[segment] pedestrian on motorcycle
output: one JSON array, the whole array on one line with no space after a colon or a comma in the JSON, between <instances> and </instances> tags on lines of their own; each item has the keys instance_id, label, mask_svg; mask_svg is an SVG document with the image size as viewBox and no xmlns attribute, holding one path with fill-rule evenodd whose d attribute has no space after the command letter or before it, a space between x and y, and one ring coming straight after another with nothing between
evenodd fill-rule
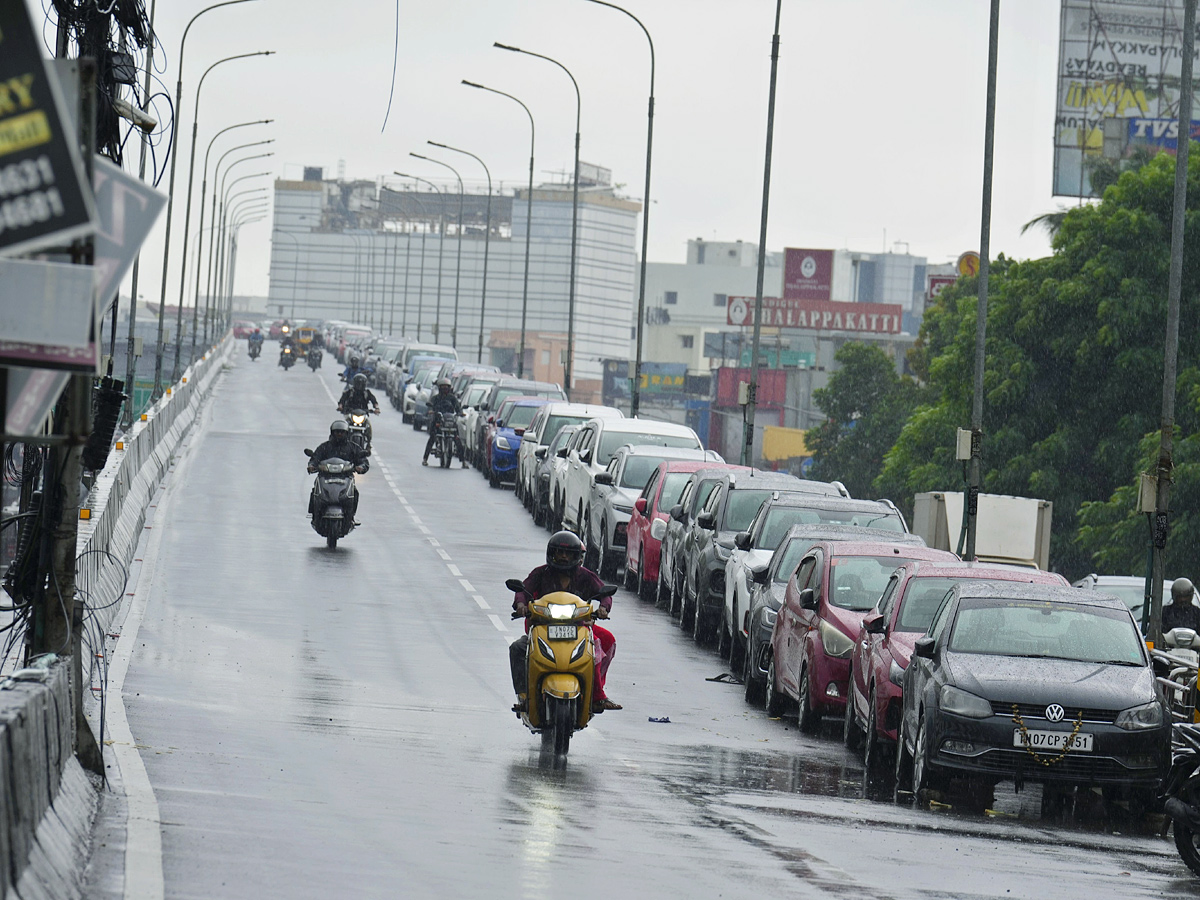
<instances>
[{"instance_id":1,"label":"pedestrian on motorcycle","mask_svg":"<svg viewBox=\"0 0 1200 900\"><path fill-rule=\"evenodd\" d=\"M361 372L354 376L351 383L344 391L338 403L337 408L340 412L347 413L355 409L369 410L376 415L380 414L379 404L374 394L367 386L367 376Z\"/></svg>"},{"instance_id":2,"label":"pedestrian on motorcycle","mask_svg":"<svg viewBox=\"0 0 1200 900\"><path fill-rule=\"evenodd\" d=\"M316 473L321 462L331 458L338 458L354 464L355 473L364 474L369 470L369 453L350 440L349 427L344 419L337 419L330 424L329 439L318 446L309 458L307 470L310 474ZM352 520L357 509L358 495L357 490L353 496L353 505L350 512ZM314 513L312 506L312 496L310 496L310 514Z\"/></svg>"},{"instance_id":3,"label":"pedestrian on motorcycle","mask_svg":"<svg viewBox=\"0 0 1200 900\"><path fill-rule=\"evenodd\" d=\"M1194 585L1188 578L1178 578L1171 585L1171 603L1163 606L1161 616L1161 629L1164 634L1177 627L1189 628L1200 633L1200 608L1193 603Z\"/></svg>"},{"instance_id":4,"label":"pedestrian on motorcycle","mask_svg":"<svg viewBox=\"0 0 1200 900\"><path fill-rule=\"evenodd\" d=\"M287 354L288 355L286 351L290 350L293 357L296 355L295 350L296 344L290 333L286 333L281 337L280 346L280 365Z\"/></svg>"},{"instance_id":5,"label":"pedestrian on motorcycle","mask_svg":"<svg viewBox=\"0 0 1200 900\"><path fill-rule=\"evenodd\" d=\"M430 422L429 437L424 452L422 465L426 466L435 441L437 432L436 425L439 419L445 415L455 416L462 415L462 408L457 397L453 394L450 379L442 378L437 383L437 392L430 397L427 407ZM454 437L455 450L463 468L468 467L460 438L455 428Z\"/></svg>"},{"instance_id":6,"label":"pedestrian on motorcycle","mask_svg":"<svg viewBox=\"0 0 1200 900\"><path fill-rule=\"evenodd\" d=\"M356 375L361 374L365 376L369 375L371 370L361 365L361 358L356 354L349 356L349 361L339 377L347 384L351 384Z\"/></svg>"},{"instance_id":7,"label":"pedestrian on motorcycle","mask_svg":"<svg viewBox=\"0 0 1200 900\"><path fill-rule=\"evenodd\" d=\"M553 534L547 544L545 565L535 568L524 581L524 590L514 596L513 610L523 617L527 617L529 603L549 593L566 590L586 601L590 600L605 586L597 575L583 566L584 546L579 537L568 530ZM615 636L605 628L593 623L591 627L596 648L596 661L592 711L619 710L622 706L609 699L605 692L605 682L609 666L615 653ZM517 696L514 712L527 712L527 657L529 642L527 621L526 634L510 644L510 664L514 689ZM600 619L608 619L613 597L608 596L601 599L595 614Z\"/></svg>"}]
</instances>

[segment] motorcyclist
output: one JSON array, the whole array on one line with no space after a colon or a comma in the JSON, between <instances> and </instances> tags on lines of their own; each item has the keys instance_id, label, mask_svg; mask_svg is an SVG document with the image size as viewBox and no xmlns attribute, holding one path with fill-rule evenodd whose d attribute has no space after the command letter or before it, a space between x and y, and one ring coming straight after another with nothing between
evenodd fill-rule
<instances>
[{"instance_id":1,"label":"motorcyclist","mask_svg":"<svg viewBox=\"0 0 1200 900\"><path fill-rule=\"evenodd\" d=\"M584 547L579 537L568 531L560 531L553 535L547 544L545 565L535 568L524 581L524 590L515 595L513 609L522 616L528 616L528 604L546 594L557 591L569 591L587 602L605 586L596 574L583 567ZM615 652L615 638L611 632L596 624L592 624L596 661L592 711L597 712L622 709L621 705L608 698L605 692L606 675ZM514 689L518 698L513 710L519 713L527 710L527 655L529 643L527 621L525 635L510 644L510 664ZM596 618L608 619L613 599L608 595L599 601Z\"/></svg>"},{"instance_id":2,"label":"motorcyclist","mask_svg":"<svg viewBox=\"0 0 1200 900\"><path fill-rule=\"evenodd\" d=\"M284 333L281 338L280 343L280 363L287 354L286 351L291 350L290 356L296 357L296 345L291 333Z\"/></svg>"},{"instance_id":3,"label":"motorcyclist","mask_svg":"<svg viewBox=\"0 0 1200 900\"><path fill-rule=\"evenodd\" d=\"M252 332L248 335L248 349L249 355L253 358L258 356L261 352L264 338L259 328L255 327Z\"/></svg>"},{"instance_id":4,"label":"motorcyclist","mask_svg":"<svg viewBox=\"0 0 1200 900\"><path fill-rule=\"evenodd\" d=\"M371 370L362 365L361 357L357 354L350 354L349 361L340 376L341 380L350 385L357 374L369 375Z\"/></svg>"},{"instance_id":5,"label":"motorcyclist","mask_svg":"<svg viewBox=\"0 0 1200 900\"><path fill-rule=\"evenodd\" d=\"M307 469L310 474L317 472L319 464L330 458L338 458L354 464L356 473L363 474L369 470L369 454L350 440L349 427L344 419L337 419L330 424L329 439L318 446L309 458ZM358 492L354 491L350 513L353 519L358 504ZM313 502L315 496L315 491L310 497L309 512L314 515Z\"/></svg>"},{"instance_id":6,"label":"motorcyclist","mask_svg":"<svg viewBox=\"0 0 1200 900\"><path fill-rule=\"evenodd\" d=\"M1194 585L1188 578L1179 578L1174 580L1171 587L1171 603L1163 606L1161 616L1161 629L1164 634L1176 627L1184 627L1200 632L1200 608L1193 603Z\"/></svg>"},{"instance_id":7,"label":"motorcyclist","mask_svg":"<svg viewBox=\"0 0 1200 900\"><path fill-rule=\"evenodd\" d=\"M354 376L351 382L344 391L338 403L337 408L340 412L347 413L355 409L369 410L376 415L380 414L379 404L374 394L367 386L367 376L360 372Z\"/></svg>"},{"instance_id":8,"label":"motorcyclist","mask_svg":"<svg viewBox=\"0 0 1200 900\"><path fill-rule=\"evenodd\" d=\"M429 429L429 437L424 452L422 465L426 466L436 438L436 429L434 425L439 418L444 415L457 416L462 414L462 408L457 397L453 394L451 382L448 378L442 378L437 383L437 391L430 397L427 408L430 425ZM454 435L455 450L463 468L468 468L461 441L456 429Z\"/></svg>"}]
</instances>

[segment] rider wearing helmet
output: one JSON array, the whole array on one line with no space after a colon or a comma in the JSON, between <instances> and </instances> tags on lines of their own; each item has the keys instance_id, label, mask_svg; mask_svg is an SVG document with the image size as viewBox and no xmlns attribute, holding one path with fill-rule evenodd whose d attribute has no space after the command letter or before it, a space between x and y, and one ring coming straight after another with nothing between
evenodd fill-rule
<instances>
[{"instance_id":1,"label":"rider wearing helmet","mask_svg":"<svg viewBox=\"0 0 1200 900\"><path fill-rule=\"evenodd\" d=\"M371 410L376 415L381 414L377 399L367 386L367 376L361 372L353 376L350 383L344 391L338 403L337 408L340 412L347 413L355 409Z\"/></svg>"},{"instance_id":2,"label":"rider wearing helmet","mask_svg":"<svg viewBox=\"0 0 1200 900\"><path fill-rule=\"evenodd\" d=\"M357 353L353 353L348 356L348 362L340 376L345 383L350 384L358 373L367 374L367 369L361 365L361 358Z\"/></svg>"},{"instance_id":3,"label":"rider wearing helmet","mask_svg":"<svg viewBox=\"0 0 1200 900\"><path fill-rule=\"evenodd\" d=\"M320 463L331 458L339 458L354 464L356 473L365 473L369 468L369 454L349 439L349 427L344 419L337 419L330 424L329 439L318 446L309 459L307 470L310 474L316 472ZM357 508L358 495L356 490L353 497L350 513L352 519ZM315 496L315 485L314 494L310 496L309 513L313 513L313 500Z\"/></svg>"},{"instance_id":4,"label":"rider wearing helmet","mask_svg":"<svg viewBox=\"0 0 1200 900\"><path fill-rule=\"evenodd\" d=\"M1200 608L1193 603L1194 585L1188 578L1179 578L1174 580L1171 587L1171 603L1162 606L1161 629L1164 634L1175 627L1185 627L1200 632Z\"/></svg>"},{"instance_id":5,"label":"rider wearing helmet","mask_svg":"<svg viewBox=\"0 0 1200 900\"><path fill-rule=\"evenodd\" d=\"M524 590L515 595L513 609L522 616L527 616L528 604L546 594L557 591L568 591L586 601L591 599L605 586L596 574L583 567L584 547L579 537L568 531L559 531L551 537L546 547L546 564L535 568L524 581ZM607 672L615 651L615 638L611 632L594 623L592 629L596 647L595 687L593 695L593 712L623 708L608 698L604 689ZM527 656L529 641L527 634L510 644L510 664L517 701L513 708L515 712L525 712L527 700ZM613 598L607 595L599 601L596 618L608 618Z\"/></svg>"},{"instance_id":6,"label":"rider wearing helmet","mask_svg":"<svg viewBox=\"0 0 1200 900\"><path fill-rule=\"evenodd\" d=\"M436 435L435 423L443 415L457 416L463 412L457 397L453 394L451 382L448 378L440 378L436 384L437 390L429 399L427 406L429 425L429 437L424 452L422 465L428 465L428 458L432 450ZM454 440L456 452L464 469L468 467L459 435L455 428Z\"/></svg>"}]
</instances>

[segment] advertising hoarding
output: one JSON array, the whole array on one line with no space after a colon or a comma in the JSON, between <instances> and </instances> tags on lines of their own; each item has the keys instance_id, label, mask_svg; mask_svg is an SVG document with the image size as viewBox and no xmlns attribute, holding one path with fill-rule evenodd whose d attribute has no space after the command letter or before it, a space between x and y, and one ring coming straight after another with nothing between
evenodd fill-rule
<instances>
[{"instance_id":1,"label":"advertising hoarding","mask_svg":"<svg viewBox=\"0 0 1200 900\"><path fill-rule=\"evenodd\" d=\"M783 295L785 299L829 301L832 295L832 284L834 251L828 250L785 248L784 282Z\"/></svg>"},{"instance_id":2,"label":"advertising hoarding","mask_svg":"<svg viewBox=\"0 0 1200 900\"><path fill-rule=\"evenodd\" d=\"M1090 169L1098 160L1120 158L1131 145L1126 139L1125 119L1170 119L1177 116L1182 38L1183 0L1062 0L1054 152L1053 193L1058 196L1085 197L1097 196L1090 182ZM1119 122L1116 129L1105 123L1112 120Z\"/></svg>"},{"instance_id":3,"label":"advertising hoarding","mask_svg":"<svg viewBox=\"0 0 1200 900\"><path fill-rule=\"evenodd\" d=\"M902 307L896 304L851 303L830 301L819 301L763 297L763 327L795 328L822 331L862 332L878 334L897 334L901 332ZM727 324L737 326L752 326L754 322L755 297L732 297L727 298Z\"/></svg>"}]
</instances>

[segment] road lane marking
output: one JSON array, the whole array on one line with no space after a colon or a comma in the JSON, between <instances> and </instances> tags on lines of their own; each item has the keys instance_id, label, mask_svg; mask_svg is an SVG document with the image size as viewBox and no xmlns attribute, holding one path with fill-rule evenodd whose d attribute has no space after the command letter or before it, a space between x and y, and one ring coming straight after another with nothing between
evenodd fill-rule
<instances>
[{"instance_id":1,"label":"road lane marking","mask_svg":"<svg viewBox=\"0 0 1200 900\"><path fill-rule=\"evenodd\" d=\"M493 613L488 615L488 617L502 634L507 634L507 628L498 615Z\"/></svg>"},{"instance_id":2,"label":"road lane marking","mask_svg":"<svg viewBox=\"0 0 1200 900\"><path fill-rule=\"evenodd\" d=\"M491 608L485 599L485 598L477 594L472 597L481 610L486 610Z\"/></svg>"},{"instance_id":3,"label":"road lane marking","mask_svg":"<svg viewBox=\"0 0 1200 900\"><path fill-rule=\"evenodd\" d=\"M473 593L475 590L474 586L472 585L470 581L464 578L460 578L459 582L468 593Z\"/></svg>"},{"instance_id":4,"label":"road lane marking","mask_svg":"<svg viewBox=\"0 0 1200 900\"><path fill-rule=\"evenodd\" d=\"M417 525L418 529L425 534L430 534L431 532L426 526L422 525Z\"/></svg>"},{"instance_id":5,"label":"road lane marking","mask_svg":"<svg viewBox=\"0 0 1200 900\"><path fill-rule=\"evenodd\" d=\"M445 561L451 561L451 556L447 552L439 547L440 548L435 548L435 552Z\"/></svg>"},{"instance_id":6,"label":"road lane marking","mask_svg":"<svg viewBox=\"0 0 1200 900\"><path fill-rule=\"evenodd\" d=\"M451 574L457 578L461 578L463 573L458 568L458 567L452 564L448 564L447 567Z\"/></svg>"}]
</instances>

